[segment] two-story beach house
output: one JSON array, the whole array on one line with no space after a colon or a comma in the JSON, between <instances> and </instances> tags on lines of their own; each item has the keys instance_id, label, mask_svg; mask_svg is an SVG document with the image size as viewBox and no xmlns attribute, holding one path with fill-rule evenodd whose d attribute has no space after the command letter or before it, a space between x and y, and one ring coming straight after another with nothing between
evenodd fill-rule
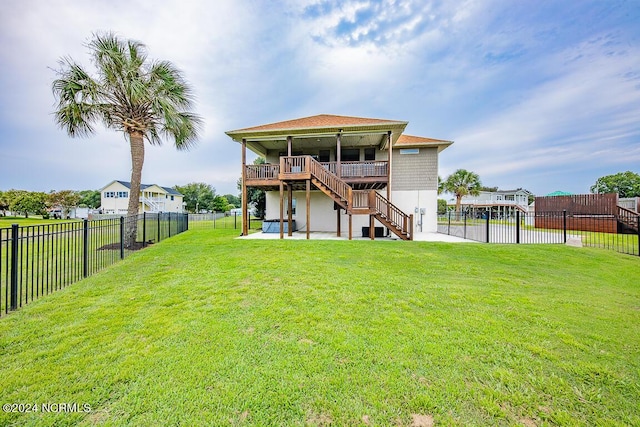
<instances>
[{"instance_id":1,"label":"two-story beach house","mask_svg":"<svg viewBox=\"0 0 640 427\"><path fill-rule=\"evenodd\" d=\"M165 212L175 212L182 213L184 210L183 195L173 188L160 186L156 184L141 184L140 196L139 213L148 212L152 213ZM130 190L130 182L115 180L110 183L101 189L101 209L103 214L119 214L126 215L128 206Z\"/></svg>"},{"instance_id":2,"label":"two-story beach house","mask_svg":"<svg viewBox=\"0 0 640 427\"><path fill-rule=\"evenodd\" d=\"M266 220L274 221L282 239L285 232L290 235L294 230L310 232L315 231L333 232L339 236L346 230L349 238L360 231L371 238L389 232L404 240L412 240L415 233L436 231L437 211L438 154L453 142L402 134L409 122L401 121L330 115L319 115L225 132L235 141L241 144L242 166L243 234L248 234L246 195L248 187L258 187L266 190ZM266 164L259 165L247 164L247 148L266 159Z\"/></svg>"},{"instance_id":3,"label":"two-story beach house","mask_svg":"<svg viewBox=\"0 0 640 427\"><path fill-rule=\"evenodd\" d=\"M515 217L515 211L518 210L524 213L529 212L529 199L534 195L527 190L519 188L514 190L480 191L477 196L470 195L461 197L461 207L464 209L469 209L476 212L477 214L489 211L493 217L500 218ZM449 206L454 206L455 202L452 200Z\"/></svg>"}]
</instances>

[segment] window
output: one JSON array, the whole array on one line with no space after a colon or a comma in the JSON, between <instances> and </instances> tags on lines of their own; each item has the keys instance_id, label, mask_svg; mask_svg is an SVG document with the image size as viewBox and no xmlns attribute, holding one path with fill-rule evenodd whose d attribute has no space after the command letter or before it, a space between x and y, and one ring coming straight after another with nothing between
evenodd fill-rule
<instances>
[{"instance_id":1,"label":"window","mask_svg":"<svg viewBox=\"0 0 640 427\"><path fill-rule=\"evenodd\" d=\"M360 159L360 150L358 149L342 149L341 152L341 161L359 161Z\"/></svg>"},{"instance_id":2,"label":"window","mask_svg":"<svg viewBox=\"0 0 640 427\"><path fill-rule=\"evenodd\" d=\"M172 194L170 199L172 200L170 201L174 201L174 197Z\"/></svg>"},{"instance_id":3,"label":"window","mask_svg":"<svg viewBox=\"0 0 640 427\"><path fill-rule=\"evenodd\" d=\"M302 151L292 151L292 156L300 156L304 155ZM279 152L279 156L282 157L288 156L287 152L285 151L281 152Z\"/></svg>"},{"instance_id":4,"label":"window","mask_svg":"<svg viewBox=\"0 0 640 427\"><path fill-rule=\"evenodd\" d=\"M375 148L365 148L364 151L364 160L367 161L371 161L375 160Z\"/></svg>"},{"instance_id":5,"label":"window","mask_svg":"<svg viewBox=\"0 0 640 427\"><path fill-rule=\"evenodd\" d=\"M104 197L107 198L115 198L116 196L115 197L115 192L104 192Z\"/></svg>"},{"instance_id":6,"label":"window","mask_svg":"<svg viewBox=\"0 0 640 427\"><path fill-rule=\"evenodd\" d=\"M129 196L128 192L126 191L121 191L117 192L117 197L120 198L128 198Z\"/></svg>"},{"instance_id":7,"label":"window","mask_svg":"<svg viewBox=\"0 0 640 427\"><path fill-rule=\"evenodd\" d=\"M404 155L413 154L419 154L419 149L417 148L414 148L410 149L400 149L400 154Z\"/></svg>"},{"instance_id":8,"label":"window","mask_svg":"<svg viewBox=\"0 0 640 427\"><path fill-rule=\"evenodd\" d=\"M330 162L330 150L319 150L318 161L323 162Z\"/></svg>"}]
</instances>

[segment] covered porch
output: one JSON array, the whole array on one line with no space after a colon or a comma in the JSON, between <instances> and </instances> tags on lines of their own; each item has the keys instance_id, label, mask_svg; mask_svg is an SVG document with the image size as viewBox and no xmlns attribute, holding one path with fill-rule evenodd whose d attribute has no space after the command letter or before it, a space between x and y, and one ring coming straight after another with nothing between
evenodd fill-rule
<instances>
[{"instance_id":1,"label":"covered porch","mask_svg":"<svg viewBox=\"0 0 640 427\"><path fill-rule=\"evenodd\" d=\"M398 216L398 210L390 204L393 152L390 148L403 132L408 122L340 116L321 115L226 132L234 140L241 143L242 153L242 184L243 214L247 211L246 201L247 187L258 187L268 191L278 191L280 203L279 216L281 227L280 238L283 238L284 222L289 223L287 235L292 233L291 201L293 191L306 191L306 223L308 236L311 222L310 205L310 191L322 192L335 202L336 236L340 236L342 227L340 216L341 210L348 215L348 237L352 237L351 218L353 214L369 214L372 227L376 214L379 221ZM246 164L247 149L265 158L266 164ZM382 204L374 194L375 190L386 190L384 200L388 202L383 208L383 212L372 212ZM400 227L408 228L410 222L408 216L399 220ZM249 234L243 223L243 235Z\"/></svg>"}]
</instances>

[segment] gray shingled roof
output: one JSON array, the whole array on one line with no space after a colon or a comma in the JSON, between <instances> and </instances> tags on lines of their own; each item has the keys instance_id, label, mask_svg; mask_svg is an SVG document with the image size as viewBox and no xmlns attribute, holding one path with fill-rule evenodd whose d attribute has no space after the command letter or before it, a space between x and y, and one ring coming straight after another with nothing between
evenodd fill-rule
<instances>
[{"instance_id":1,"label":"gray shingled roof","mask_svg":"<svg viewBox=\"0 0 640 427\"><path fill-rule=\"evenodd\" d=\"M141 184L139 189L143 190L154 185L155 185L163 189L169 194L182 196L182 194L173 188L161 186L156 184ZM130 189L132 187L131 186L130 182L117 180L115 181L119 183Z\"/></svg>"}]
</instances>

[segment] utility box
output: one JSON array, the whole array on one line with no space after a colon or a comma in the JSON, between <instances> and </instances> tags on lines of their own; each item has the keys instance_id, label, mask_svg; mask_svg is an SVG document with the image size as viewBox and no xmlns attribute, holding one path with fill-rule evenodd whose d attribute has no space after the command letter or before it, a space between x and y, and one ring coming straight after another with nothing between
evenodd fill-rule
<instances>
[{"instance_id":1,"label":"utility box","mask_svg":"<svg viewBox=\"0 0 640 427\"><path fill-rule=\"evenodd\" d=\"M377 237L385 237L384 228L385 227L374 227L374 236ZM362 237L370 237L370 227L366 226L362 228Z\"/></svg>"}]
</instances>

